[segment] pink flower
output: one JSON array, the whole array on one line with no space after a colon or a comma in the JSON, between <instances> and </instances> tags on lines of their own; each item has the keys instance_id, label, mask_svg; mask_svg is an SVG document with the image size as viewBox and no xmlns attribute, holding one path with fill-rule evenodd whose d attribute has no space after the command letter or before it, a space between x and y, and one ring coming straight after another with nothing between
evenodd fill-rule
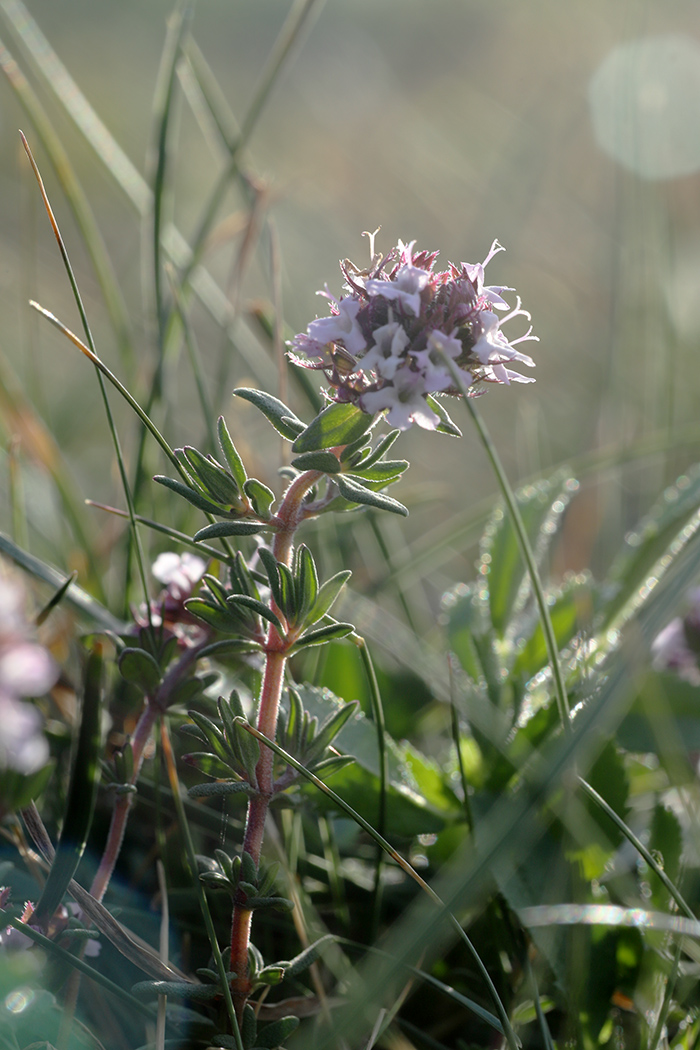
<instances>
[{"instance_id":1,"label":"pink flower","mask_svg":"<svg viewBox=\"0 0 700 1050\"><path fill-rule=\"evenodd\" d=\"M373 256L369 269L362 271L347 261L341 264L347 294L338 301L326 290L324 294L332 302L332 316L313 320L305 333L299 333L291 343L290 358L299 366L322 370L334 391L335 401L353 402L369 414L385 412L390 423L405 430L414 423L428 429L436 429L440 419L425 401L431 393L459 394L444 357L453 359L473 397L481 393L484 384L534 381L507 366L513 363L534 367L532 359L515 347L520 343L535 340L531 326L517 338L506 338L502 326L518 317L530 318L518 299L512 310L501 294L514 289L484 285L485 266L502 248L495 240L483 263L452 265L442 272L435 269L437 253L414 250L414 243L399 242L385 257ZM494 311L507 311L502 317Z\"/></svg>"}]
</instances>

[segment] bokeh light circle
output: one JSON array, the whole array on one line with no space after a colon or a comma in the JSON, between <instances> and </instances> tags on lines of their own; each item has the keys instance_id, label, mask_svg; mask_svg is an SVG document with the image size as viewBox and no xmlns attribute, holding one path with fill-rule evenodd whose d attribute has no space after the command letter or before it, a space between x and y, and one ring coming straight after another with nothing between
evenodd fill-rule
<instances>
[{"instance_id":1,"label":"bokeh light circle","mask_svg":"<svg viewBox=\"0 0 700 1050\"><path fill-rule=\"evenodd\" d=\"M600 147L627 169L646 179L658 180L687 175L700 170L700 44L682 33L642 37L613 48L590 80L589 101L594 131Z\"/></svg>"}]
</instances>

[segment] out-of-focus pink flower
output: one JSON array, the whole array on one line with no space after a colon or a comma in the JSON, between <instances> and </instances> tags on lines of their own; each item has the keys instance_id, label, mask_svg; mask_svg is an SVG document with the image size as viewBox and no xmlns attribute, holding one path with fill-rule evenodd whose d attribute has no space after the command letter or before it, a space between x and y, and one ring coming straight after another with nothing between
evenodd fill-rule
<instances>
[{"instance_id":1,"label":"out-of-focus pink flower","mask_svg":"<svg viewBox=\"0 0 700 1050\"><path fill-rule=\"evenodd\" d=\"M531 382L535 380L506 366L515 362L531 368L535 363L515 345L536 339L530 326L518 338L507 338L501 326L517 317L530 318L518 298L512 310L501 294L514 289L484 285L484 267L502 248L496 240L483 263L451 265L444 271L434 270L438 252L414 252L414 243L400 243L384 257L373 255L369 269L362 271L347 261L341 264L347 294L336 300L328 291L320 293L331 301L331 316L315 320L291 342L290 358L300 366L323 370L338 402L353 402L369 414L385 411L389 422L403 430L415 423L426 429L436 429L440 418L425 401L433 393L459 394L454 379L443 358L443 354L455 361L470 397L480 394L485 383ZM494 312L506 310L504 317Z\"/></svg>"},{"instance_id":2,"label":"out-of-focus pink flower","mask_svg":"<svg viewBox=\"0 0 700 1050\"><path fill-rule=\"evenodd\" d=\"M24 589L18 581L6 573L0 572L0 769L10 768L25 774L31 774L43 766L48 758L48 746L42 731L42 721L39 711L20 698L41 696L54 684L58 675L58 668L48 652L32 640L32 629L26 618Z\"/></svg>"},{"instance_id":3,"label":"out-of-focus pink flower","mask_svg":"<svg viewBox=\"0 0 700 1050\"><path fill-rule=\"evenodd\" d=\"M174 600L180 602L191 596L194 585L199 582L206 568L206 562L196 555L186 552L180 555L174 552L164 552L157 557L152 567L152 573L155 579L164 584L169 596Z\"/></svg>"},{"instance_id":4,"label":"out-of-focus pink flower","mask_svg":"<svg viewBox=\"0 0 700 1050\"><path fill-rule=\"evenodd\" d=\"M685 616L675 618L656 637L651 647L653 667L657 670L674 672L693 685L700 686L700 587L688 593L689 609Z\"/></svg>"}]
</instances>

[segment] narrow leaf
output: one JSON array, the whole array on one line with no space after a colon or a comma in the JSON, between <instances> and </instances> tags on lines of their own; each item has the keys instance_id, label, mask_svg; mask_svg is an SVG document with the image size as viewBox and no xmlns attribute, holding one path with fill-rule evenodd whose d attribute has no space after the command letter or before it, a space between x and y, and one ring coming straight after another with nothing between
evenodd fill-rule
<instances>
[{"instance_id":1,"label":"narrow leaf","mask_svg":"<svg viewBox=\"0 0 700 1050\"><path fill-rule=\"evenodd\" d=\"M350 502L361 504L388 511L404 516L408 516L408 510L403 504L381 493L371 491L360 484L351 480L345 476L339 475L335 480L341 495Z\"/></svg>"},{"instance_id":2,"label":"narrow leaf","mask_svg":"<svg viewBox=\"0 0 700 1050\"><path fill-rule=\"evenodd\" d=\"M232 440L225 421L224 417L220 416L218 422L218 434L220 446L225 459L231 472L240 490L243 490L247 477L245 468Z\"/></svg>"},{"instance_id":3,"label":"narrow leaf","mask_svg":"<svg viewBox=\"0 0 700 1050\"><path fill-rule=\"evenodd\" d=\"M261 518L265 520L269 519L270 515L270 508L276 498L274 492L258 480L250 477L246 482L244 486L245 493L252 502L255 513Z\"/></svg>"},{"instance_id":4,"label":"narrow leaf","mask_svg":"<svg viewBox=\"0 0 700 1050\"><path fill-rule=\"evenodd\" d=\"M266 417L269 421L282 436L293 441L296 436L305 430L305 425L283 402L269 394L260 390L249 388L236 388L233 393L255 405Z\"/></svg>"},{"instance_id":5,"label":"narrow leaf","mask_svg":"<svg viewBox=\"0 0 700 1050\"><path fill-rule=\"evenodd\" d=\"M303 453L292 460L291 465L300 471L312 470L335 474L339 472L341 468L338 458L331 451L325 450L317 450Z\"/></svg>"},{"instance_id":6,"label":"narrow leaf","mask_svg":"<svg viewBox=\"0 0 700 1050\"><path fill-rule=\"evenodd\" d=\"M221 514L221 507L217 504L206 498L190 487L174 479L165 476L155 475L153 480L177 493L197 508L207 513L217 514Z\"/></svg>"},{"instance_id":7,"label":"narrow leaf","mask_svg":"<svg viewBox=\"0 0 700 1050\"><path fill-rule=\"evenodd\" d=\"M462 433L461 431L452 420L443 405L442 401L428 395L426 398L426 402L431 409L439 416L440 422L436 428L438 432L446 434L450 436L461 437Z\"/></svg>"},{"instance_id":8,"label":"narrow leaf","mask_svg":"<svg viewBox=\"0 0 700 1050\"><path fill-rule=\"evenodd\" d=\"M327 614L337 599L345 584L352 574L350 570L343 570L323 583L319 590L317 599L306 618L306 625L310 626Z\"/></svg>"},{"instance_id":9,"label":"narrow leaf","mask_svg":"<svg viewBox=\"0 0 700 1050\"><path fill-rule=\"evenodd\" d=\"M270 527L268 522L240 521L225 521L216 523L203 528L195 534L194 539L198 541L220 537L252 535ZM218 508L215 513L221 513Z\"/></svg>"}]
</instances>

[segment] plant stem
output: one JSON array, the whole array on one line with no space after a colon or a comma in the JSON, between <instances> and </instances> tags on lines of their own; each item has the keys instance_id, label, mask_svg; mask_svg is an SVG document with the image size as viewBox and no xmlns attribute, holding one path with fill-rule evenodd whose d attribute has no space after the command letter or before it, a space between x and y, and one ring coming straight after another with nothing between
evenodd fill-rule
<instances>
[{"instance_id":1,"label":"plant stem","mask_svg":"<svg viewBox=\"0 0 700 1050\"><path fill-rule=\"evenodd\" d=\"M258 708L257 729L268 738L275 739L278 715L289 643L281 636L274 624L270 624L265 645L266 657ZM292 558L294 533L303 519L303 500L309 490L323 475L316 471L308 471L298 475L287 490L275 519L277 529L271 549L277 561L289 566ZM263 747L256 769L258 792L250 798L247 812L243 851L251 856L257 869L259 865L267 813L273 793L273 775L274 753ZM252 911L246 908L244 900L235 899L232 917L230 970L237 975L232 981L231 990L237 1015L240 1020L252 986L248 971L248 956ZM281 612L272 601L272 608L279 616Z\"/></svg>"}]
</instances>

